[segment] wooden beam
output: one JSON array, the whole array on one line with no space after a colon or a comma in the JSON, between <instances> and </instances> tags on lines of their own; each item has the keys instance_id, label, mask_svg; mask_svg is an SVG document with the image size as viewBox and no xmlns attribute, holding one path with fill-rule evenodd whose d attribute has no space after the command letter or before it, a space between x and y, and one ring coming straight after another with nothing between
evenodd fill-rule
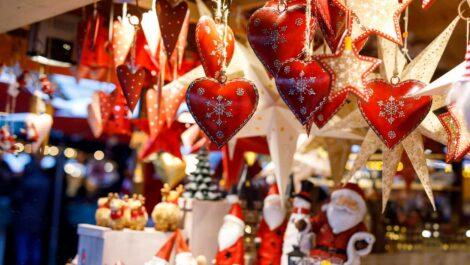
<instances>
[{"instance_id":1,"label":"wooden beam","mask_svg":"<svg viewBox=\"0 0 470 265\"><path fill-rule=\"evenodd\" d=\"M15 29L49 18L59 15L92 3L95 1L91 0L30 0L26 1L20 0L0 0L0 33Z\"/></svg>"}]
</instances>

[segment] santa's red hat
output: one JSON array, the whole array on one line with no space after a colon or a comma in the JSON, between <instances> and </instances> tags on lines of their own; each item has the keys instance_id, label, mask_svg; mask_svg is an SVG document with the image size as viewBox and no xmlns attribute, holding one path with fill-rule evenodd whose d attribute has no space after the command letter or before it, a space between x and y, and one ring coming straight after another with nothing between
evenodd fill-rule
<instances>
[{"instance_id":1,"label":"santa's red hat","mask_svg":"<svg viewBox=\"0 0 470 265\"><path fill-rule=\"evenodd\" d=\"M184 256L192 256L192 254L188 246L182 233L178 228L175 232L176 236L176 262L178 265L178 259L182 258Z\"/></svg>"},{"instance_id":2,"label":"santa's red hat","mask_svg":"<svg viewBox=\"0 0 470 265\"><path fill-rule=\"evenodd\" d=\"M359 210L363 213L365 213L367 209L365 199L366 201L365 195L363 191L359 186L358 184L352 183L347 183L339 186L336 190L332 192L331 197L331 201L334 201L335 198L342 196L346 196L352 198L358 204Z\"/></svg>"},{"instance_id":3,"label":"santa's red hat","mask_svg":"<svg viewBox=\"0 0 470 265\"><path fill-rule=\"evenodd\" d=\"M176 237L176 233L173 233L170 238L168 238L164 245L159 249L159 251L155 254L154 259L152 264L165 264L165 265L169 264L169 260L174 246L175 244Z\"/></svg>"},{"instance_id":4,"label":"santa's red hat","mask_svg":"<svg viewBox=\"0 0 470 265\"><path fill-rule=\"evenodd\" d=\"M270 186L267 194L264 201L266 202L272 200L279 200L280 198L279 190L274 177L267 177L266 181Z\"/></svg>"},{"instance_id":5,"label":"santa's red hat","mask_svg":"<svg viewBox=\"0 0 470 265\"><path fill-rule=\"evenodd\" d=\"M227 201L228 201L232 204L229 213L224 217L224 221L233 221L233 222L238 224L244 228L245 224L243 220L243 213L242 208L239 201L238 196L234 195L228 195L227 197Z\"/></svg>"}]
</instances>

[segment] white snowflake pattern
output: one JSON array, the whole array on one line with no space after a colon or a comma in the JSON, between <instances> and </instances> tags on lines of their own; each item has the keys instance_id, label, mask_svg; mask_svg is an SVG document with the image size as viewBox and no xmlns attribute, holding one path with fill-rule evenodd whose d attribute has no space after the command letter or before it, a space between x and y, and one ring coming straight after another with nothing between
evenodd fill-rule
<instances>
[{"instance_id":1,"label":"white snowflake pattern","mask_svg":"<svg viewBox=\"0 0 470 265\"><path fill-rule=\"evenodd\" d=\"M198 87L197 93L200 97L201 96L205 93L205 89L201 87L199 89Z\"/></svg>"},{"instance_id":2,"label":"white snowflake pattern","mask_svg":"<svg viewBox=\"0 0 470 265\"><path fill-rule=\"evenodd\" d=\"M289 80L292 85L290 87L289 92L289 96L292 96L297 94L298 96L297 100L301 103L303 103L305 99L305 94L312 95L316 95L315 91L311 88L314 83L315 83L316 79L316 77L305 77L305 72L301 71L298 78L290 78Z\"/></svg>"},{"instance_id":3,"label":"white snowflake pattern","mask_svg":"<svg viewBox=\"0 0 470 265\"><path fill-rule=\"evenodd\" d=\"M283 26L279 27L279 26L276 22L273 29L263 29L262 32L266 37L266 42L265 40L264 45L270 47L275 51L279 48L280 45L285 43L287 42L287 38L282 34L286 32L287 32L288 27L287 26Z\"/></svg>"},{"instance_id":4,"label":"white snowflake pattern","mask_svg":"<svg viewBox=\"0 0 470 265\"><path fill-rule=\"evenodd\" d=\"M206 116L206 118L211 119L214 115L215 117L214 121L217 126L221 126L226 120L223 118L232 118L233 116L232 111L229 107L233 106L232 105L232 101L228 100L223 97L219 95L215 100L210 100L206 102L207 111Z\"/></svg>"},{"instance_id":5,"label":"white snowflake pattern","mask_svg":"<svg viewBox=\"0 0 470 265\"><path fill-rule=\"evenodd\" d=\"M396 133L393 131L389 131L388 134L389 139L394 139L396 137Z\"/></svg>"},{"instance_id":6,"label":"white snowflake pattern","mask_svg":"<svg viewBox=\"0 0 470 265\"><path fill-rule=\"evenodd\" d=\"M242 88L237 88L236 90L236 94L239 96L243 96L245 94L245 90Z\"/></svg>"},{"instance_id":7,"label":"white snowflake pattern","mask_svg":"<svg viewBox=\"0 0 470 265\"><path fill-rule=\"evenodd\" d=\"M301 26L303 23L303 19L301 18L297 18L295 21L295 25L297 26Z\"/></svg>"},{"instance_id":8,"label":"white snowflake pattern","mask_svg":"<svg viewBox=\"0 0 470 265\"><path fill-rule=\"evenodd\" d=\"M223 48L224 50L223 43L221 40L213 40L214 49L210 52L210 56L216 56L217 58L217 65L220 66L221 66L223 62L222 60L222 56L218 56L218 55L223 54Z\"/></svg>"},{"instance_id":9,"label":"white snowflake pattern","mask_svg":"<svg viewBox=\"0 0 470 265\"><path fill-rule=\"evenodd\" d=\"M391 125L396 119L397 118L406 116L403 110L404 105L405 107L405 102L402 100L397 100L392 96L390 96L388 100L384 102L383 100L378 101L378 104L380 109L379 116L385 118Z\"/></svg>"}]
</instances>

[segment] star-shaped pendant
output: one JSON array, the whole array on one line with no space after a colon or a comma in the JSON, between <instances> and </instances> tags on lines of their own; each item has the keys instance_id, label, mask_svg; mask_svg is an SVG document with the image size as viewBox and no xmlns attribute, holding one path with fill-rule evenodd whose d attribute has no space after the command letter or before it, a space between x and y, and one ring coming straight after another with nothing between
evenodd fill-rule
<instances>
[{"instance_id":1,"label":"star-shaped pendant","mask_svg":"<svg viewBox=\"0 0 470 265\"><path fill-rule=\"evenodd\" d=\"M397 0L333 0L340 8L346 12L350 10L352 13L351 19L349 23L349 29L355 44L366 38L372 34L377 34L394 42L400 45L403 44L399 22L400 15L411 2L413 0L405 0L401 1Z\"/></svg>"},{"instance_id":2,"label":"star-shaped pendant","mask_svg":"<svg viewBox=\"0 0 470 265\"><path fill-rule=\"evenodd\" d=\"M470 152L470 133L467 128L466 123L464 119L463 114L455 105L448 106L448 112L438 115L440 121L446 130L448 137L447 150L446 161L449 162L456 161L460 161L466 154Z\"/></svg>"},{"instance_id":3,"label":"star-shaped pendant","mask_svg":"<svg viewBox=\"0 0 470 265\"><path fill-rule=\"evenodd\" d=\"M337 54L320 56L319 60L332 77L332 82L331 86L330 99L333 99L347 92L351 92L357 96L367 101L370 96L366 88L366 77L377 68L381 61L381 60L371 57L366 57L358 54L358 53L352 45L352 41L350 36L346 36L341 50Z\"/></svg>"},{"instance_id":4,"label":"star-shaped pendant","mask_svg":"<svg viewBox=\"0 0 470 265\"><path fill-rule=\"evenodd\" d=\"M423 0L422 5L422 9L425 10L429 8L434 1L435 0Z\"/></svg>"}]
</instances>

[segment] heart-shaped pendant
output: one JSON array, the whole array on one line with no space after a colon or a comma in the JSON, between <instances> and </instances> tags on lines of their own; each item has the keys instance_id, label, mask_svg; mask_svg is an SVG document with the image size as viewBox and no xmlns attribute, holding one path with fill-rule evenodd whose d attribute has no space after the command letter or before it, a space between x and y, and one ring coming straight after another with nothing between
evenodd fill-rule
<instances>
[{"instance_id":1,"label":"heart-shaped pendant","mask_svg":"<svg viewBox=\"0 0 470 265\"><path fill-rule=\"evenodd\" d=\"M136 71L132 71L127 65L121 65L117 67L117 74L122 90L127 102L127 104L131 111L133 111L139 100L144 83L145 79L145 70L142 68Z\"/></svg>"},{"instance_id":2,"label":"heart-shaped pendant","mask_svg":"<svg viewBox=\"0 0 470 265\"><path fill-rule=\"evenodd\" d=\"M425 87L424 83L414 80L408 80L394 85L382 80L373 80L366 85L373 92L368 102L362 99L358 101L358 106L363 116L371 127L389 149L391 149L399 143L418 127L426 117L430 110L432 103L432 99L430 96L412 97L404 97L410 90L417 91Z\"/></svg>"},{"instance_id":3,"label":"heart-shaped pendant","mask_svg":"<svg viewBox=\"0 0 470 265\"><path fill-rule=\"evenodd\" d=\"M196 41L198 50L205 73L207 77L210 77L218 80L220 76L220 72L223 66L223 36L224 26L221 24L216 24L212 18L203 15L199 20L196 27ZM233 32L229 26L227 26L226 39L226 65L228 66L232 58L234 50L234 36Z\"/></svg>"},{"instance_id":4,"label":"heart-shaped pendant","mask_svg":"<svg viewBox=\"0 0 470 265\"><path fill-rule=\"evenodd\" d=\"M276 78L276 86L281 97L303 126L312 120L311 119L315 112L319 111L327 100L329 94L331 78L328 72L326 72L318 62L314 60L306 62L297 59L293 59L286 62L280 69Z\"/></svg>"},{"instance_id":5,"label":"heart-shaped pendant","mask_svg":"<svg viewBox=\"0 0 470 265\"><path fill-rule=\"evenodd\" d=\"M199 78L192 82L188 88L186 100L189 110L197 123L215 145L220 148L226 144L249 120L253 115L257 107L259 95L255 85L251 82L245 79L234 79L222 84L216 80L211 78Z\"/></svg>"},{"instance_id":6,"label":"heart-shaped pendant","mask_svg":"<svg viewBox=\"0 0 470 265\"><path fill-rule=\"evenodd\" d=\"M305 38L305 29L306 25L305 16L305 5L293 5L281 10L281 8L276 6L269 6L258 9L251 17L248 24L247 34L250 45L259 59L268 70L272 76L276 76L279 69L287 60L294 58L299 58L303 53ZM317 28L316 20L314 18L311 32L313 36Z\"/></svg>"},{"instance_id":7,"label":"heart-shaped pendant","mask_svg":"<svg viewBox=\"0 0 470 265\"><path fill-rule=\"evenodd\" d=\"M342 107L346 102L348 95L348 93L343 93L342 95L338 95L338 96L332 99L330 97L325 103L320 110L313 115L312 119L318 128L323 128L328 122Z\"/></svg>"},{"instance_id":8,"label":"heart-shaped pendant","mask_svg":"<svg viewBox=\"0 0 470 265\"><path fill-rule=\"evenodd\" d=\"M182 27L183 27L186 16L189 15L188 6L187 2L182 2L175 6L173 6L166 0L159 0L156 7L160 29L161 35L163 41L168 58L170 58L176 46Z\"/></svg>"}]
</instances>

